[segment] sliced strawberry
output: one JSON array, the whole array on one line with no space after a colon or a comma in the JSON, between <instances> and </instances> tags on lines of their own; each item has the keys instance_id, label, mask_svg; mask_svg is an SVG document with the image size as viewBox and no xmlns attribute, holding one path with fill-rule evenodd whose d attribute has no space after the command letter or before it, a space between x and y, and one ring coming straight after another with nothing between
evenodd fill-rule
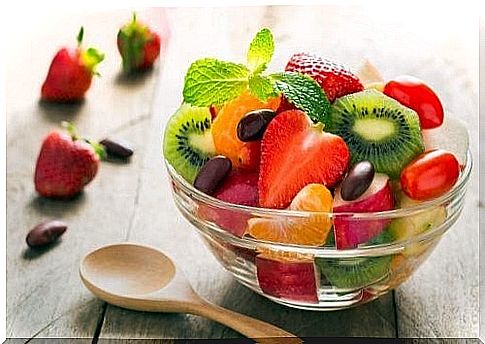
<instances>
[{"instance_id":1,"label":"sliced strawberry","mask_svg":"<svg viewBox=\"0 0 485 344\"><path fill-rule=\"evenodd\" d=\"M322 131L322 124L312 125L311 121L304 112L297 110L289 110L281 113L274 118L268 126L263 137L261 147L261 166L259 180L259 202L261 207L274 208L286 208L299 191L306 185L312 183L319 183L331 188L342 179L348 166L350 156L348 148L345 142L341 137Z\"/></svg>"},{"instance_id":2,"label":"sliced strawberry","mask_svg":"<svg viewBox=\"0 0 485 344\"><path fill-rule=\"evenodd\" d=\"M335 99L351 93L362 91L364 88L358 77L345 67L327 59L322 58L318 56L306 53L297 53L292 56L284 70L289 71L298 72L310 76L321 86L328 98L332 103Z\"/></svg>"}]
</instances>

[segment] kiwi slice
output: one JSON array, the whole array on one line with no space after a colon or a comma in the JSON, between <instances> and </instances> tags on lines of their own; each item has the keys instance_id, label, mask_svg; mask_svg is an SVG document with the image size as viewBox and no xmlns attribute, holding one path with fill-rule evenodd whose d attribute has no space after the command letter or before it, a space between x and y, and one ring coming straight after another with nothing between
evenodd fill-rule
<instances>
[{"instance_id":1,"label":"kiwi slice","mask_svg":"<svg viewBox=\"0 0 485 344\"><path fill-rule=\"evenodd\" d=\"M331 285L337 288L346 289L354 289L367 286L384 278L389 274L392 257L390 254L386 256L376 257L341 258L341 259L331 258L315 258L315 262L317 267ZM385 230L375 238L369 241L367 245L376 245L391 242L393 239L392 235Z\"/></svg>"},{"instance_id":2,"label":"kiwi slice","mask_svg":"<svg viewBox=\"0 0 485 344\"><path fill-rule=\"evenodd\" d=\"M394 179L398 178L402 169L417 155L424 151L424 145L419 122L419 118L415 111L404 106L395 100L376 90L370 89L338 98L332 106L329 123L327 130L342 137L346 142L350 150L352 163L356 163L363 160L368 160L372 162L377 172L385 173Z\"/></svg>"},{"instance_id":3,"label":"kiwi slice","mask_svg":"<svg viewBox=\"0 0 485 344\"><path fill-rule=\"evenodd\" d=\"M188 104L182 104L181 106L169 120L166 127L163 144L163 153L165 158L180 175L192 184L198 172L201 168L209 159L215 155L215 149L211 132L211 116L209 108L192 106Z\"/></svg>"}]
</instances>

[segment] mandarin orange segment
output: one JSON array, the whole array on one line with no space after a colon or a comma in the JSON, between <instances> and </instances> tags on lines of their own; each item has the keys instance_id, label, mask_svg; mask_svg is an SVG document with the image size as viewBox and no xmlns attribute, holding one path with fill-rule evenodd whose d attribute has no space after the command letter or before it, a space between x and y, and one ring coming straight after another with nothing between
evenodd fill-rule
<instances>
[{"instance_id":1,"label":"mandarin orange segment","mask_svg":"<svg viewBox=\"0 0 485 344\"><path fill-rule=\"evenodd\" d=\"M224 105L218 112L212 125L212 133L215 146L216 152L229 158L232 162L235 168L257 169L259 165L260 157L260 141L250 142L243 142L238 139L237 134L237 126L241 118L245 116L248 112L260 109L270 109L276 111L280 103L280 97L270 99L265 103L262 102L245 90L240 96Z\"/></svg>"},{"instance_id":2,"label":"mandarin orange segment","mask_svg":"<svg viewBox=\"0 0 485 344\"><path fill-rule=\"evenodd\" d=\"M247 233L257 239L274 242L316 246L320 246L324 244L332 226L332 222L329 216L325 214L312 214L305 218L294 218L289 220L283 219L272 219L254 218L249 220ZM332 208L332 196L329 190L323 184L310 184L301 189L290 205L290 210L321 212L330 212Z\"/></svg>"}]
</instances>

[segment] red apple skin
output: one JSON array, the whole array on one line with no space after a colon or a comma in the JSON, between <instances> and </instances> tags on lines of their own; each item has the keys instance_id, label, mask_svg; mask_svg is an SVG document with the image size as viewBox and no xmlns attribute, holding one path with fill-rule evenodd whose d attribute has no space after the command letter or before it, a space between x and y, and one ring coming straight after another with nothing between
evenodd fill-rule
<instances>
[{"instance_id":1,"label":"red apple skin","mask_svg":"<svg viewBox=\"0 0 485 344\"><path fill-rule=\"evenodd\" d=\"M335 240L337 249L344 249L355 248L359 244L364 243L376 236L389 224L390 220L386 219L372 220L354 219L349 216L341 215L334 218L334 226ZM380 190L367 196L365 195L357 200L348 202L342 201L336 205L334 204L333 213L359 213L374 212L390 210L394 208L394 198L388 177L387 181Z\"/></svg>"},{"instance_id":2,"label":"red apple skin","mask_svg":"<svg viewBox=\"0 0 485 344\"><path fill-rule=\"evenodd\" d=\"M279 298L310 303L318 303L317 290L317 280L313 262L295 261L282 261L272 259L259 255L256 258L257 276L260 288L267 294Z\"/></svg>"},{"instance_id":3,"label":"red apple skin","mask_svg":"<svg viewBox=\"0 0 485 344\"><path fill-rule=\"evenodd\" d=\"M222 201L234 204L256 207L258 206L258 189L257 187L259 175L259 171L232 170L230 173L214 193L214 197ZM247 225L247 221L251 217L244 212L235 210L218 208L204 205L199 206L199 216L205 219L213 222L223 229L239 237L243 236L246 230Z\"/></svg>"}]
</instances>

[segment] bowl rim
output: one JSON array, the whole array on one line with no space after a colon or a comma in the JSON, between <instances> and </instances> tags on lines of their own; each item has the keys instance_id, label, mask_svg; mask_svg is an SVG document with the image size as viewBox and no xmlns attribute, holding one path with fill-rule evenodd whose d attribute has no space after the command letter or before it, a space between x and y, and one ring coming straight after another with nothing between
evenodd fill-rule
<instances>
[{"instance_id":1,"label":"bowl rim","mask_svg":"<svg viewBox=\"0 0 485 344\"><path fill-rule=\"evenodd\" d=\"M375 245L358 246L354 248L344 250L328 246L315 246L281 243L261 240L246 236L240 237L226 231L211 223L207 223L203 226L196 226L195 223L191 223L206 236L216 236L225 242L240 247L251 249L266 249L272 251L281 251L312 255L316 257L329 258L373 257L400 253L411 244L430 241L438 235L443 233L449 228L451 221L456 221L460 212L458 211L450 215L447 220L437 227L406 239ZM361 213L343 213L298 211L281 209L261 208L239 205L221 201L198 190L176 172L172 166L164 159L169 174L190 197L215 207L247 212L259 215L281 216L304 217L319 215L325 215L330 217L341 216L362 219L389 219L418 214L437 206L451 201L467 187L471 175L473 164L473 158L469 147L467 151L466 161L459 178L457 182L450 191L440 197L420 203L410 207L377 212Z\"/></svg>"}]
</instances>

